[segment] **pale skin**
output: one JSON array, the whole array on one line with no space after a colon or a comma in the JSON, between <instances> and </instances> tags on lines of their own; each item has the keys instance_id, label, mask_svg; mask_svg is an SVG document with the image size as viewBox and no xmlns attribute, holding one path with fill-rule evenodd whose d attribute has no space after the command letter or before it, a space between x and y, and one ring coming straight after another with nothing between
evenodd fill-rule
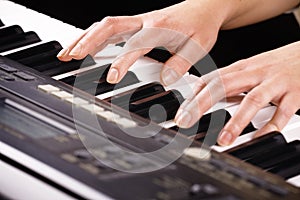
<instances>
[{"instance_id":1,"label":"pale skin","mask_svg":"<svg viewBox=\"0 0 300 200\"><path fill-rule=\"evenodd\" d=\"M133 16L127 16L107 17L93 25L71 44L63 49L57 56L61 61L68 61L72 59L82 59L88 54L93 55L110 43L117 43L126 40L123 33L125 32L137 37L131 37L130 43L139 44L138 37L150 41L149 45L127 53L117 58L112 64L106 80L111 83L118 83L136 60L158 45L164 46L172 51L173 55L164 65L161 71L161 82L165 85L172 84L188 71L192 63L204 56L203 52L209 52L215 43L219 29L231 29L255 23L278 15L292 9L299 4L300 0L253 0L249 1L239 0L188 0L160 10ZM275 130L281 131L293 115L300 107L300 41L294 43L239 61L202 76L194 88L194 95L181 105L174 119L178 126L185 128L191 127L204 113L218 101L225 97L235 96L243 92L247 92L236 113L223 128L218 139L218 143L223 146L229 145L235 140L250 121L260 109L270 102L277 104L277 110L271 120L261 129L256 132L255 138ZM177 38L167 38L167 43L164 36L154 37L142 31L151 28L161 28L175 31L189 37L194 43L201 47L201 53L181 57L187 52L194 52L195 48L187 46L184 39L180 45L175 46ZM210 91L214 91L213 98Z\"/></svg>"}]
</instances>

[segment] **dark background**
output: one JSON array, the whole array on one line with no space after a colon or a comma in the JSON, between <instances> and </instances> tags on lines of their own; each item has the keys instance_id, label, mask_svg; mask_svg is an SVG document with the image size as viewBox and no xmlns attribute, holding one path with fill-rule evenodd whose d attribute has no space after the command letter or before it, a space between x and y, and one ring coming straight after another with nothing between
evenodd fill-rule
<instances>
[{"instance_id":1,"label":"dark background","mask_svg":"<svg viewBox=\"0 0 300 200\"><path fill-rule=\"evenodd\" d=\"M261 52L276 48L289 43L300 40L300 31L299 26L292 14L284 14L254 25L250 25L245 27L227 31L220 31L218 39L216 44L210 53L210 55L216 63L218 67L222 67L242 58L246 58ZM35 0L14 0L15 3L21 4L27 7L80 28L84 29L88 27L94 22L99 21L106 16L129 15L138 14L156 9L159 9L179 2L182 0L152 0L148 1L136 0L111 1L89 0L80 1L62 0L53 0L49 1Z\"/></svg>"}]
</instances>

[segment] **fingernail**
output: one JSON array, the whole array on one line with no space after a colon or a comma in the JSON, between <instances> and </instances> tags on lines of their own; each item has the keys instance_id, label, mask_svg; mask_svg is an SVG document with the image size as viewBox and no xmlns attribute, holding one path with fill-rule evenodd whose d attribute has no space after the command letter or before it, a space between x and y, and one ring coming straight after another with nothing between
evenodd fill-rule
<instances>
[{"instance_id":1,"label":"fingernail","mask_svg":"<svg viewBox=\"0 0 300 200\"><path fill-rule=\"evenodd\" d=\"M175 82L179 79L179 76L176 71L170 68L164 68L162 72L162 80L163 84L168 85L169 85Z\"/></svg>"},{"instance_id":2,"label":"fingernail","mask_svg":"<svg viewBox=\"0 0 300 200\"><path fill-rule=\"evenodd\" d=\"M180 109L187 107L191 102L191 100L190 99L186 99L180 106L181 108Z\"/></svg>"},{"instance_id":3,"label":"fingernail","mask_svg":"<svg viewBox=\"0 0 300 200\"><path fill-rule=\"evenodd\" d=\"M109 71L108 75L107 76L107 81L110 83L116 83L118 79L119 73L117 69L115 68L111 68Z\"/></svg>"},{"instance_id":4,"label":"fingernail","mask_svg":"<svg viewBox=\"0 0 300 200\"><path fill-rule=\"evenodd\" d=\"M176 116L176 124L180 127L184 128L188 128L190 125L192 118L191 114L187 111L179 111L178 116L177 118Z\"/></svg>"},{"instance_id":5,"label":"fingernail","mask_svg":"<svg viewBox=\"0 0 300 200\"><path fill-rule=\"evenodd\" d=\"M69 55L74 56L76 56L80 54L82 50L82 45L81 44L77 44L72 50L69 54Z\"/></svg>"},{"instance_id":6,"label":"fingernail","mask_svg":"<svg viewBox=\"0 0 300 200\"><path fill-rule=\"evenodd\" d=\"M221 132L221 133L218 139L218 143L222 146L226 146L231 144L233 141L232 142L233 138L233 137L231 133L226 131L225 131Z\"/></svg>"},{"instance_id":7,"label":"fingernail","mask_svg":"<svg viewBox=\"0 0 300 200\"><path fill-rule=\"evenodd\" d=\"M57 55L57 57L62 57L67 53L68 49L62 49Z\"/></svg>"}]
</instances>

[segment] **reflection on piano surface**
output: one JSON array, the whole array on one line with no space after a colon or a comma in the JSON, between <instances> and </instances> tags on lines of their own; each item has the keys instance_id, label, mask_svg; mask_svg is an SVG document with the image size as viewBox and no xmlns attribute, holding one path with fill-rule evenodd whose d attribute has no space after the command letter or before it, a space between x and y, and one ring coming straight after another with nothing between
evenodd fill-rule
<instances>
[{"instance_id":1,"label":"reflection on piano surface","mask_svg":"<svg viewBox=\"0 0 300 200\"><path fill-rule=\"evenodd\" d=\"M101 198L105 199L116 198L132 198L132 193L138 199L226 199L255 198L262 199L300 196L300 192L296 188L300 186L300 157L299 144L300 116L294 115L282 133L274 132L250 142L251 136L269 120L276 108L272 105L267 106L258 113L234 144L228 147L221 147L216 144L217 133L234 113L238 106L238 102L221 102L204 115L195 126L189 129L181 129L171 122L179 106L188 95L196 76L187 73L182 80L168 87L162 86L159 82L159 72L161 65L158 58L161 51L153 51L135 63L120 84L112 85L105 81L108 68L123 47L111 45L93 57L89 56L82 60L73 60L69 62L61 62L56 57L57 53L74 38L83 32L82 30L11 2L2 0L0 4L0 53L3 57L0 62L1 104L0 111L2 135L6 130L2 127L10 127L13 120L17 120L15 136L24 137L25 145L17 141L11 141L10 137L0 135L0 154L5 162L1 162L2 173L13 174L19 179L25 174L18 172L12 172L7 163L51 185L48 187L29 177L21 179L26 180L57 197L69 199L76 198ZM133 146L144 151L157 148L169 143L172 139L172 133L179 132L189 139L208 145L214 153L212 158L207 162L197 162L197 171L185 156L164 169L144 175L130 175L111 169L93 157L82 145L69 121L64 118L72 117L72 105L78 106L86 111L94 112L106 124L116 124L131 130L144 121L139 118L150 119L167 131L143 142L124 136L117 131L111 135L116 138L122 139L125 146ZM127 156L118 159L114 157L115 149L103 147L100 152L105 153L105 159L126 167L134 167L143 168L151 162ZM72 96L72 88L82 90L88 97L95 96L99 105L95 107L87 99ZM133 121L122 116L122 109L129 110L138 121ZM40 155L28 146L36 147L35 139L40 147L44 146L46 150L41 149ZM55 130L35 120L40 117L49 124L55 124ZM116 113L110 112L109 104L117 105ZM58 130L66 132L67 137L63 137ZM38 135L39 131L46 131L45 135ZM11 195L0 189L0 194ZM22 17L13 13L23 12ZM28 72L22 65L31 68ZM47 108L52 113L47 113L43 108ZM0 184L6 184L10 181L2 181ZM11 188L6 185L0 185L4 188ZM55 153L50 155L47 149ZM49 160L40 156L49 156ZM106 128L111 129L110 125L105 125ZM234 186L236 180L240 185ZM215 120L211 127L211 119ZM23 132L25 136L16 132ZM208 175L204 178L206 171Z\"/></svg>"}]
</instances>

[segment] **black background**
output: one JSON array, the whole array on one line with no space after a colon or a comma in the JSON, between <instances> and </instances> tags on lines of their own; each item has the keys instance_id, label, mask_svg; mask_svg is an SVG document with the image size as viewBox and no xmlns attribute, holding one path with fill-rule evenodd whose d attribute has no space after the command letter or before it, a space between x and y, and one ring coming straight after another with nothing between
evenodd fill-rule
<instances>
[{"instance_id":1,"label":"black background","mask_svg":"<svg viewBox=\"0 0 300 200\"><path fill-rule=\"evenodd\" d=\"M262 22L233 30L225 31L220 31L218 39L216 44L210 53L210 55L216 63L218 67L222 67L242 58L246 58L255 54L279 47L286 44L300 40L300 35L299 26L292 14L284 14ZM86 0L82 1L60 0L45 1L37 0L14 0L15 3L21 4L27 7L83 29L87 28L94 22L99 21L106 16L129 15L138 14L156 9L158 9L180 2L180 0L156 0L144 1L140 0L106 1Z\"/></svg>"}]
</instances>

